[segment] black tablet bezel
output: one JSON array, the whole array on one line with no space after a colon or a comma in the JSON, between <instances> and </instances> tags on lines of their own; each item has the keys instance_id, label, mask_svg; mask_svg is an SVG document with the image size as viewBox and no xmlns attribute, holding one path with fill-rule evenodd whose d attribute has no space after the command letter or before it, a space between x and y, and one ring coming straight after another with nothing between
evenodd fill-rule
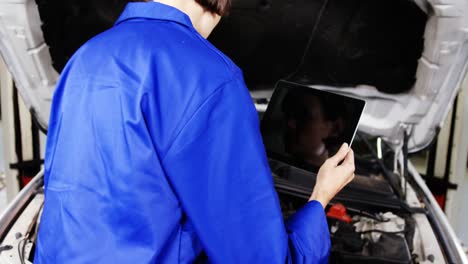
<instances>
[{"instance_id":1,"label":"black tablet bezel","mask_svg":"<svg viewBox=\"0 0 468 264\"><path fill-rule=\"evenodd\" d=\"M276 105L282 102L279 102L281 94L284 94L279 90L290 89L300 89L305 92L313 94L320 97L325 94L340 97L340 99L352 102L352 104L356 106L356 113L355 118L357 121L355 124L353 133L350 139L345 142L351 147L353 141L356 133L365 108L366 102L364 100L349 96L319 89L295 83L284 81L279 81L276 86L269 103L267 108L262 118L261 127L262 137L266 133L266 129L267 125L271 121L274 109L272 106ZM311 170L311 167L304 164L297 164L294 158L289 155L285 153L279 153L268 148L265 142L265 146L268 157L307 170ZM317 173L319 168L312 168L313 172Z\"/></svg>"}]
</instances>

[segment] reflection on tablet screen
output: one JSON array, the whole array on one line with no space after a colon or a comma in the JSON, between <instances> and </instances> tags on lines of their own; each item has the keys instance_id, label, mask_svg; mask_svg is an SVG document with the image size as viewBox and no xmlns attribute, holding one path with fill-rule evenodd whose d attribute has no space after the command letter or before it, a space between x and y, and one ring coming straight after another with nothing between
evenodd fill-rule
<instances>
[{"instance_id":1,"label":"reflection on tablet screen","mask_svg":"<svg viewBox=\"0 0 468 264\"><path fill-rule=\"evenodd\" d=\"M336 153L343 142L351 143L358 125L360 117L364 108L365 102L361 100L320 90L284 82L279 82L262 121L262 132L265 145L269 156L292 165L316 172L326 159Z\"/></svg>"}]
</instances>

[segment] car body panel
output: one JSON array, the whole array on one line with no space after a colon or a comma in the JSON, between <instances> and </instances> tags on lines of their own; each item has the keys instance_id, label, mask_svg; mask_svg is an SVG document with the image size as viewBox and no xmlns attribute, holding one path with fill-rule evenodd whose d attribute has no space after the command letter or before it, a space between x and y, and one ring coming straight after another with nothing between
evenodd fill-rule
<instances>
[{"instance_id":1,"label":"car body panel","mask_svg":"<svg viewBox=\"0 0 468 264\"><path fill-rule=\"evenodd\" d=\"M34 114L37 120L42 127L46 127L48 122L52 95L58 76L57 72L53 69L48 47L44 41L41 28L41 22L36 3L29 0L0 0L0 52L6 64L14 79L16 86L26 105Z\"/></svg>"}]
</instances>

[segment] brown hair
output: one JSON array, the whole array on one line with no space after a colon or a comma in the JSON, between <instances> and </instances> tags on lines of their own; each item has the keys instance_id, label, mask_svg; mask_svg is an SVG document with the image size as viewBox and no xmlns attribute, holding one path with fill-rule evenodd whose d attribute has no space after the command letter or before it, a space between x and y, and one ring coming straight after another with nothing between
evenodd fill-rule
<instances>
[{"instance_id":1,"label":"brown hair","mask_svg":"<svg viewBox=\"0 0 468 264\"><path fill-rule=\"evenodd\" d=\"M227 15L231 6L231 1L233 0L194 0L198 3L207 11L217 14L221 16ZM147 2L150 0L126 0L129 2Z\"/></svg>"}]
</instances>

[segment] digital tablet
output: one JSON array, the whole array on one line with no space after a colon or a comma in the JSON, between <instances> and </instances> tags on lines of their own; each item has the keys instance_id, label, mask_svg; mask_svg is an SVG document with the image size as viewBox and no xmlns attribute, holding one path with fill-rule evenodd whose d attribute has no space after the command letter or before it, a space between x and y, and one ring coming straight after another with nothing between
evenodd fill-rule
<instances>
[{"instance_id":1,"label":"digital tablet","mask_svg":"<svg viewBox=\"0 0 468 264\"><path fill-rule=\"evenodd\" d=\"M365 107L365 101L363 100L280 80L276 87L261 123L262 137L269 157L291 165L311 171L316 173L327 158L333 156L345 141L351 147L361 117Z\"/></svg>"}]
</instances>

